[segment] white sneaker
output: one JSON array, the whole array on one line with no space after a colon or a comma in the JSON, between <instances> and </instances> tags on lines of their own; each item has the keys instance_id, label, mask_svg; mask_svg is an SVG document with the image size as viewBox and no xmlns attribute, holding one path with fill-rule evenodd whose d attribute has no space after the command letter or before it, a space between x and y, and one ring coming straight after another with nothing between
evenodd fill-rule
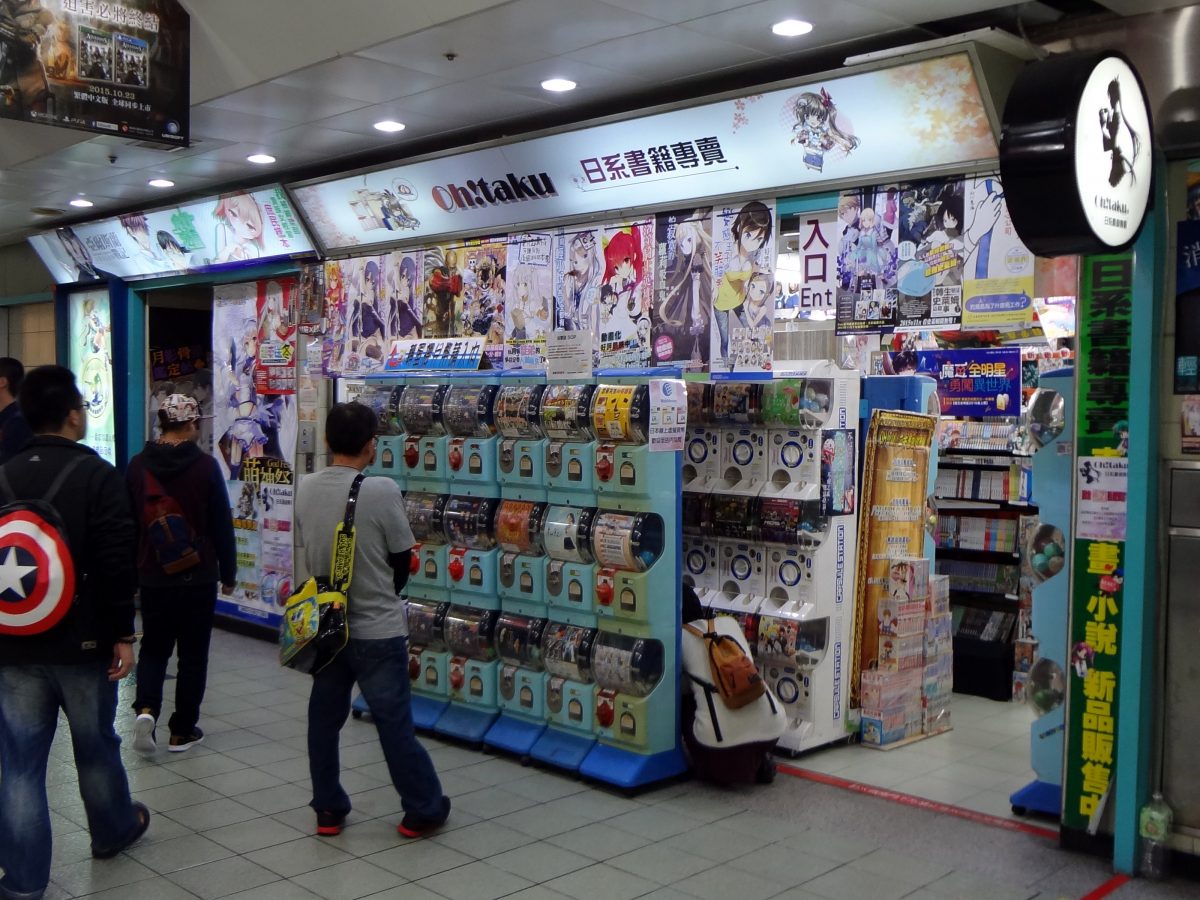
<instances>
[{"instance_id":1,"label":"white sneaker","mask_svg":"<svg viewBox=\"0 0 1200 900\"><path fill-rule=\"evenodd\" d=\"M155 735L156 719L147 711L139 713L135 722L133 744L134 751L144 754L154 754L157 748Z\"/></svg>"}]
</instances>

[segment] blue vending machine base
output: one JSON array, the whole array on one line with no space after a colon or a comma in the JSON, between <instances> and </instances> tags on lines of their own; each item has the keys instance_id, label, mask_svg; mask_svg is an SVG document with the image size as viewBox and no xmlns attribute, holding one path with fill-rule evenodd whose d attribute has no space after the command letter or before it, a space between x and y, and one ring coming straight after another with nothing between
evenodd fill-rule
<instances>
[{"instance_id":1,"label":"blue vending machine base","mask_svg":"<svg viewBox=\"0 0 1200 900\"><path fill-rule=\"evenodd\" d=\"M470 706L451 702L434 727L435 732L472 744L483 744L485 737L499 714L497 710Z\"/></svg>"},{"instance_id":2,"label":"blue vending machine base","mask_svg":"<svg viewBox=\"0 0 1200 900\"><path fill-rule=\"evenodd\" d=\"M436 699L413 693L410 701L413 720L415 728L426 731L432 730L450 702ZM361 693L355 698L352 704L352 716L357 719L365 715L370 715L370 708Z\"/></svg>"},{"instance_id":3,"label":"blue vending machine base","mask_svg":"<svg viewBox=\"0 0 1200 900\"><path fill-rule=\"evenodd\" d=\"M1018 815L1033 813L1049 816L1058 819L1061 814L1061 785L1054 784L1035 780L1010 795L1010 802L1014 813Z\"/></svg>"},{"instance_id":4,"label":"blue vending machine base","mask_svg":"<svg viewBox=\"0 0 1200 900\"><path fill-rule=\"evenodd\" d=\"M527 757L547 727L544 722L534 722L507 715L502 713L487 733L484 742L486 746L522 757Z\"/></svg>"},{"instance_id":5,"label":"blue vending machine base","mask_svg":"<svg viewBox=\"0 0 1200 900\"><path fill-rule=\"evenodd\" d=\"M579 771L582 776L601 781L626 789L638 788L675 777L687 771L688 766L682 751L678 748L652 755L646 755L635 753L604 744L598 743L584 760Z\"/></svg>"},{"instance_id":6,"label":"blue vending machine base","mask_svg":"<svg viewBox=\"0 0 1200 900\"><path fill-rule=\"evenodd\" d=\"M569 771L578 771L584 760L596 744L595 738L577 733L559 730L549 726L530 750L529 755L535 760Z\"/></svg>"}]
</instances>

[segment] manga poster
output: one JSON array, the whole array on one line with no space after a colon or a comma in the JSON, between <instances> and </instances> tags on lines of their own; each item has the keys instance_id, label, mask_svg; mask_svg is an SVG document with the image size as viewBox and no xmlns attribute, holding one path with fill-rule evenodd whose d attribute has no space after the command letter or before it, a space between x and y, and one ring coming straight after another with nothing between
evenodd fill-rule
<instances>
[{"instance_id":1,"label":"manga poster","mask_svg":"<svg viewBox=\"0 0 1200 900\"><path fill-rule=\"evenodd\" d=\"M774 267L777 252L773 242L775 212L774 201L752 200L739 207L726 207L715 210L713 225L713 315L717 328L710 332L710 351L711 371L744 372L759 372L772 370L772 336L774 321Z\"/></svg>"},{"instance_id":2,"label":"manga poster","mask_svg":"<svg viewBox=\"0 0 1200 900\"><path fill-rule=\"evenodd\" d=\"M896 276L898 293L896 331L958 330L962 316L962 280L965 242L963 185L961 181L919 182L899 187L898 229L896 234L899 265Z\"/></svg>"},{"instance_id":3,"label":"manga poster","mask_svg":"<svg viewBox=\"0 0 1200 900\"><path fill-rule=\"evenodd\" d=\"M213 329L213 425L216 438L216 458L226 479L235 528L239 559L239 581L233 597L218 600L223 613L271 625L277 624L282 604L290 592L292 565L292 512L294 481L292 458L298 433L295 388L296 362L294 354L285 365L273 366L269 381L283 393L268 394L261 391L260 311L271 307L267 298L277 282L259 282L218 286L215 290Z\"/></svg>"},{"instance_id":4,"label":"manga poster","mask_svg":"<svg viewBox=\"0 0 1200 900\"><path fill-rule=\"evenodd\" d=\"M350 262L347 260L335 260L324 263L324 302L326 322L322 344L321 361L322 374L329 377L337 376L343 373L346 338L346 275L343 268Z\"/></svg>"},{"instance_id":5,"label":"manga poster","mask_svg":"<svg viewBox=\"0 0 1200 900\"><path fill-rule=\"evenodd\" d=\"M87 434L82 441L111 464L116 464L116 437L113 383L113 362L111 346L111 318L109 293L107 288L73 293L68 298L69 344L69 367L76 376L87 414Z\"/></svg>"},{"instance_id":6,"label":"manga poster","mask_svg":"<svg viewBox=\"0 0 1200 900\"><path fill-rule=\"evenodd\" d=\"M605 266L603 251L604 229L597 225L564 229L555 247L555 288L554 331L578 331L596 334L599 317L600 296ZM599 360L598 347L593 343L593 364Z\"/></svg>"},{"instance_id":7,"label":"manga poster","mask_svg":"<svg viewBox=\"0 0 1200 900\"><path fill-rule=\"evenodd\" d=\"M655 298L651 314L651 342L654 364L677 365L696 371L704 369L710 358L713 282L712 207L702 207L658 214L655 220Z\"/></svg>"},{"instance_id":8,"label":"manga poster","mask_svg":"<svg viewBox=\"0 0 1200 900\"><path fill-rule=\"evenodd\" d=\"M423 268L425 288L422 337L483 337L494 366L500 366L503 362L506 238L499 237L431 247L424 250Z\"/></svg>"},{"instance_id":9,"label":"manga poster","mask_svg":"<svg viewBox=\"0 0 1200 900\"><path fill-rule=\"evenodd\" d=\"M597 366L603 368L644 368L651 364L651 324L650 317L654 291L654 262L655 228L653 219L604 226L602 249L604 262L597 329Z\"/></svg>"},{"instance_id":10,"label":"manga poster","mask_svg":"<svg viewBox=\"0 0 1200 900\"><path fill-rule=\"evenodd\" d=\"M423 308L422 287L423 251L418 250L394 251L383 256L383 280L381 316L388 347L393 340L422 338L422 320Z\"/></svg>"},{"instance_id":11,"label":"manga poster","mask_svg":"<svg viewBox=\"0 0 1200 900\"><path fill-rule=\"evenodd\" d=\"M543 233L517 233L509 235L507 249L507 278L505 282L505 348L503 364L505 368L545 369L547 334L552 328L554 303L554 261L558 234Z\"/></svg>"},{"instance_id":12,"label":"manga poster","mask_svg":"<svg viewBox=\"0 0 1200 900\"><path fill-rule=\"evenodd\" d=\"M1003 186L996 176L967 179L964 187L966 227L964 242L963 330L1018 330L1030 328L1032 324L1036 269L1035 258L1017 236L1004 200Z\"/></svg>"},{"instance_id":13,"label":"manga poster","mask_svg":"<svg viewBox=\"0 0 1200 900\"><path fill-rule=\"evenodd\" d=\"M342 344L338 372L346 374L367 374L382 370L389 344L382 314L381 290L383 257L372 256L341 260L338 272L340 282L336 287L340 295Z\"/></svg>"},{"instance_id":14,"label":"manga poster","mask_svg":"<svg viewBox=\"0 0 1200 900\"><path fill-rule=\"evenodd\" d=\"M206 340L203 345L199 344L175 347L149 347L149 363L150 396L147 413L147 436L154 440L162 435L157 413L168 396L175 393L183 393L196 399L201 411L199 447L211 454L213 447L212 424L213 378L211 368L212 355Z\"/></svg>"},{"instance_id":15,"label":"manga poster","mask_svg":"<svg viewBox=\"0 0 1200 900\"><path fill-rule=\"evenodd\" d=\"M256 370L256 387L259 395L278 394L291 394L295 392L295 365L297 330L291 319L298 287L297 280L291 276L257 282L258 364Z\"/></svg>"},{"instance_id":16,"label":"manga poster","mask_svg":"<svg viewBox=\"0 0 1200 900\"><path fill-rule=\"evenodd\" d=\"M840 232L838 239L838 285L836 329L838 335L868 332L889 333L894 329L898 296L897 288L898 258L897 235L900 219L899 186L891 185L844 192L839 198L838 213Z\"/></svg>"}]
</instances>

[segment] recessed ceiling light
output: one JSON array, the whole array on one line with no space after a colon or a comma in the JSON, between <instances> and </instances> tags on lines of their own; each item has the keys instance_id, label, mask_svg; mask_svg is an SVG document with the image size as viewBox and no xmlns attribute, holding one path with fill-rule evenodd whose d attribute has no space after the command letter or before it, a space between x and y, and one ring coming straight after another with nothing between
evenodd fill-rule
<instances>
[{"instance_id":1,"label":"recessed ceiling light","mask_svg":"<svg viewBox=\"0 0 1200 900\"><path fill-rule=\"evenodd\" d=\"M786 37L796 37L810 33L813 29L813 25L805 21L794 19L787 19L774 24L771 29L775 35Z\"/></svg>"},{"instance_id":2,"label":"recessed ceiling light","mask_svg":"<svg viewBox=\"0 0 1200 900\"><path fill-rule=\"evenodd\" d=\"M94 206L93 202L82 197L78 197L69 201L69 204L74 207L81 208L89 208Z\"/></svg>"},{"instance_id":3,"label":"recessed ceiling light","mask_svg":"<svg viewBox=\"0 0 1200 900\"><path fill-rule=\"evenodd\" d=\"M373 127L377 130L386 133L396 133L404 130L406 126L402 123L392 120L384 120L374 123Z\"/></svg>"},{"instance_id":4,"label":"recessed ceiling light","mask_svg":"<svg viewBox=\"0 0 1200 900\"><path fill-rule=\"evenodd\" d=\"M562 78L551 78L541 82L541 87L545 90L552 92L564 92L572 90L576 88L576 82Z\"/></svg>"},{"instance_id":5,"label":"recessed ceiling light","mask_svg":"<svg viewBox=\"0 0 1200 900\"><path fill-rule=\"evenodd\" d=\"M257 153L247 157L247 161L256 164L262 165L271 164L276 162L276 158L270 155L261 153Z\"/></svg>"},{"instance_id":6,"label":"recessed ceiling light","mask_svg":"<svg viewBox=\"0 0 1200 900\"><path fill-rule=\"evenodd\" d=\"M157 188L169 188L175 186L175 182L164 178L155 178L148 181L149 186Z\"/></svg>"}]
</instances>

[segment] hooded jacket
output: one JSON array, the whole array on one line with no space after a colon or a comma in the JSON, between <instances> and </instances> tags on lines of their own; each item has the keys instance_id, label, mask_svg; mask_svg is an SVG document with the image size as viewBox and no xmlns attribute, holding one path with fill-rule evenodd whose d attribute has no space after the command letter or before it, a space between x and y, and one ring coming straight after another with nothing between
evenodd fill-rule
<instances>
[{"instance_id":1,"label":"hooded jacket","mask_svg":"<svg viewBox=\"0 0 1200 900\"><path fill-rule=\"evenodd\" d=\"M168 587L187 584L235 584L237 571L236 546L227 487L217 462L191 441L169 444L150 441L141 452L131 459L126 472L126 482L131 500L138 534L138 583L144 587ZM145 473L147 469L157 478L165 492L175 499L196 536L201 565L174 575L163 572L145 534L143 512L145 508Z\"/></svg>"},{"instance_id":2,"label":"hooded jacket","mask_svg":"<svg viewBox=\"0 0 1200 900\"><path fill-rule=\"evenodd\" d=\"M80 453L87 457L72 472L52 503L62 520L75 571L77 600L61 622L42 634L18 636L0 635L0 665L76 664L111 660L115 639L134 634L134 556L137 538L127 496L118 471L85 445L58 436L37 436L3 467L18 500L42 498L57 474Z\"/></svg>"}]
</instances>

